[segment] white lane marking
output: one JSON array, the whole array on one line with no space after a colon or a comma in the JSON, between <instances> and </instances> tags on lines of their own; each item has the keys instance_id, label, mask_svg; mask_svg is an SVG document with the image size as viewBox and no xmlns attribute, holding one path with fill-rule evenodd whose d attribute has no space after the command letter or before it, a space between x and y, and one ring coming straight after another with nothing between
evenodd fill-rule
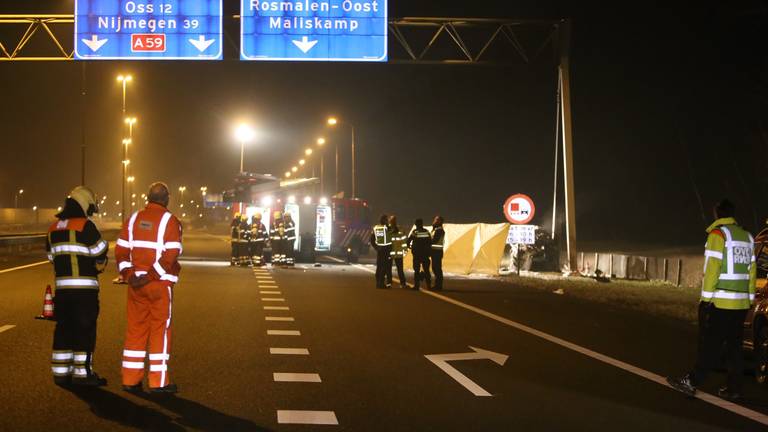
<instances>
[{"instance_id":1,"label":"white lane marking","mask_svg":"<svg viewBox=\"0 0 768 432\"><path fill-rule=\"evenodd\" d=\"M273 294L280 295L283 294L279 291L260 291L260 294Z\"/></svg>"},{"instance_id":2,"label":"white lane marking","mask_svg":"<svg viewBox=\"0 0 768 432\"><path fill-rule=\"evenodd\" d=\"M286 300L282 298L261 298L262 301L267 302L283 302Z\"/></svg>"},{"instance_id":3,"label":"white lane marking","mask_svg":"<svg viewBox=\"0 0 768 432\"><path fill-rule=\"evenodd\" d=\"M596 360L615 367L666 387L670 387L665 378L659 375L611 357L580 346L565 340L484 310L431 291L421 290L421 292L476 313L529 334L543 339ZM698 391L694 397L721 408L768 426L768 416L704 392Z\"/></svg>"},{"instance_id":4,"label":"white lane marking","mask_svg":"<svg viewBox=\"0 0 768 432\"><path fill-rule=\"evenodd\" d=\"M346 261L342 260L332 256L325 255L323 256L334 261L340 263L346 264Z\"/></svg>"},{"instance_id":5,"label":"white lane marking","mask_svg":"<svg viewBox=\"0 0 768 432\"><path fill-rule=\"evenodd\" d=\"M191 260L179 259L179 262L185 266L216 267L229 267L230 263L227 261L209 261Z\"/></svg>"},{"instance_id":6,"label":"white lane marking","mask_svg":"<svg viewBox=\"0 0 768 432\"><path fill-rule=\"evenodd\" d=\"M321 381L320 375L315 373L273 373L273 378L275 382L299 382L316 383L320 383Z\"/></svg>"},{"instance_id":7,"label":"white lane marking","mask_svg":"<svg viewBox=\"0 0 768 432\"><path fill-rule=\"evenodd\" d=\"M288 306L263 306L263 309L266 310L277 310L286 311L290 310Z\"/></svg>"},{"instance_id":8,"label":"white lane marking","mask_svg":"<svg viewBox=\"0 0 768 432\"><path fill-rule=\"evenodd\" d=\"M2 270L0 270L0 274L6 273L14 271L37 266L44 264L49 263L49 261L40 261L42 262L38 262L26 265L16 267Z\"/></svg>"},{"instance_id":9,"label":"white lane marking","mask_svg":"<svg viewBox=\"0 0 768 432\"><path fill-rule=\"evenodd\" d=\"M293 317L282 317L270 316L266 316L264 321L268 321L287 322L291 322L295 321Z\"/></svg>"},{"instance_id":10,"label":"white lane marking","mask_svg":"<svg viewBox=\"0 0 768 432\"><path fill-rule=\"evenodd\" d=\"M256 279L264 279L273 280L272 276L266 276L258 275L259 274L255 275Z\"/></svg>"},{"instance_id":11,"label":"white lane marking","mask_svg":"<svg viewBox=\"0 0 768 432\"><path fill-rule=\"evenodd\" d=\"M267 335L278 336L299 336L301 335L300 331L296 330L267 330Z\"/></svg>"},{"instance_id":12,"label":"white lane marking","mask_svg":"<svg viewBox=\"0 0 768 432\"><path fill-rule=\"evenodd\" d=\"M0 333L4 332L13 328L17 326L13 325L2 325L4 326L0 326Z\"/></svg>"},{"instance_id":13,"label":"white lane marking","mask_svg":"<svg viewBox=\"0 0 768 432\"><path fill-rule=\"evenodd\" d=\"M277 410L277 419L279 424L301 424L324 425L338 425L338 421L334 411L308 411L286 410Z\"/></svg>"},{"instance_id":14,"label":"white lane marking","mask_svg":"<svg viewBox=\"0 0 768 432\"><path fill-rule=\"evenodd\" d=\"M270 354L289 355L309 355L309 350L305 348L274 348L270 347Z\"/></svg>"}]
</instances>

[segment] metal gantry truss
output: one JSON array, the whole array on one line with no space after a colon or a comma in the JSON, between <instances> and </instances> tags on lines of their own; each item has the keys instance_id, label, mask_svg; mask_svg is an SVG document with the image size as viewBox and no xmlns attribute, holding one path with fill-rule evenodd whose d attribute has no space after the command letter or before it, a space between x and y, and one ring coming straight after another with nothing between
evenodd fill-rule
<instances>
[{"instance_id":1,"label":"metal gantry truss","mask_svg":"<svg viewBox=\"0 0 768 432\"><path fill-rule=\"evenodd\" d=\"M60 27L67 26L71 35L75 16L66 14L58 15L0 15L0 35L16 34L15 30L23 30L20 36L14 38L13 45L6 45L0 37L0 61L57 61L73 59L73 49L65 49L65 45L69 46L73 43L71 37L68 43L63 44L58 35L56 34ZM46 53L42 55L34 54L29 54L29 43L37 33L46 33L44 39L48 40L49 46L43 49Z\"/></svg>"},{"instance_id":2,"label":"metal gantry truss","mask_svg":"<svg viewBox=\"0 0 768 432\"><path fill-rule=\"evenodd\" d=\"M562 21L544 20L485 19L481 18L442 18L412 17L392 19L389 23L390 34L407 56L401 60L390 48L391 62L470 64L498 64L506 59L489 56L489 49L496 45L505 43L513 48L523 62L528 63L537 58L548 44L551 43ZM532 50L527 49L519 36L519 32L535 31L544 35L536 49ZM458 56L452 56L438 45L441 39L449 41ZM416 39L420 36L428 36L428 41L419 49ZM469 35L470 31L476 34Z\"/></svg>"}]
</instances>

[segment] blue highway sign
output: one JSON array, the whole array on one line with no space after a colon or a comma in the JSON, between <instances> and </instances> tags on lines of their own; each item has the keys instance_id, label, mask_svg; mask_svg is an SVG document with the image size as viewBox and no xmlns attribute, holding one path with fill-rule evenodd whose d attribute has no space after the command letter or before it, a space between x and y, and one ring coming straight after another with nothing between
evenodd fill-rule
<instances>
[{"instance_id":1,"label":"blue highway sign","mask_svg":"<svg viewBox=\"0 0 768 432\"><path fill-rule=\"evenodd\" d=\"M387 0L241 0L241 60L286 61L387 61Z\"/></svg>"},{"instance_id":2,"label":"blue highway sign","mask_svg":"<svg viewBox=\"0 0 768 432\"><path fill-rule=\"evenodd\" d=\"M223 59L222 40L222 0L75 0L75 58L81 60L219 60Z\"/></svg>"}]
</instances>

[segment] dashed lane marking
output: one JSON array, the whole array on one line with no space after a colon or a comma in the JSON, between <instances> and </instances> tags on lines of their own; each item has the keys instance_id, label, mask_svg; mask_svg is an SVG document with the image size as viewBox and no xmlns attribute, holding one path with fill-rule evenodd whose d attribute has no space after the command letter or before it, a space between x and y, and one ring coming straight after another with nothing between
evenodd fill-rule
<instances>
[{"instance_id":1,"label":"dashed lane marking","mask_svg":"<svg viewBox=\"0 0 768 432\"><path fill-rule=\"evenodd\" d=\"M276 348L270 347L270 354L281 355L309 355L309 350L305 348Z\"/></svg>"},{"instance_id":2,"label":"dashed lane marking","mask_svg":"<svg viewBox=\"0 0 768 432\"><path fill-rule=\"evenodd\" d=\"M278 424L301 424L324 425L338 425L338 421L334 411L306 411L284 410L278 410L277 413Z\"/></svg>"},{"instance_id":3,"label":"dashed lane marking","mask_svg":"<svg viewBox=\"0 0 768 432\"><path fill-rule=\"evenodd\" d=\"M264 321L268 321L287 322L292 322L296 320L292 317L280 317L270 316L266 316Z\"/></svg>"},{"instance_id":4,"label":"dashed lane marking","mask_svg":"<svg viewBox=\"0 0 768 432\"><path fill-rule=\"evenodd\" d=\"M49 261L40 261L42 262L31 263L33 264L24 265L7 269L1 270L0 269L0 274L6 273L18 270L20 270L37 266L44 264L49 263Z\"/></svg>"},{"instance_id":5,"label":"dashed lane marking","mask_svg":"<svg viewBox=\"0 0 768 432\"><path fill-rule=\"evenodd\" d=\"M440 294L422 289L423 293L473 312L534 336L538 337L565 348L579 353L596 360L615 367L666 387L671 388L664 377L614 358L575 344L568 341L481 309ZM695 397L701 400L762 424L768 425L768 415L744 407L717 397L706 392L698 391ZM357 264L351 264L356 268L371 273L375 273L375 271Z\"/></svg>"},{"instance_id":6,"label":"dashed lane marking","mask_svg":"<svg viewBox=\"0 0 768 432\"><path fill-rule=\"evenodd\" d=\"M282 298L261 298L262 301L267 302L283 302L286 300Z\"/></svg>"},{"instance_id":7,"label":"dashed lane marking","mask_svg":"<svg viewBox=\"0 0 768 432\"><path fill-rule=\"evenodd\" d=\"M0 333L2 333L15 327L17 326L13 325L2 325L4 326L0 326Z\"/></svg>"},{"instance_id":8,"label":"dashed lane marking","mask_svg":"<svg viewBox=\"0 0 768 432\"><path fill-rule=\"evenodd\" d=\"M290 310L288 306L263 306L263 309L266 310L277 310L286 311Z\"/></svg>"},{"instance_id":9,"label":"dashed lane marking","mask_svg":"<svg viewBox=\"0 0 768 432\"><path fill-rule=\"evenodd\" d=\"M296 330L267 330L267 335L276 336L299 336L301 335L300 331Z\"/></svg>"},{"instance_id":10,"label":"dashed lane marking","mask_svg":"<svg viewBox=\"0 0 768 432\"><path fill-rule=\"evenodd\" d=\"M260 291L260 294L268 294L281 295L281 292L279 291Z\"/></svg>"},{"instance_id":11,"label":"dashed lane marking","mask_svg":"<svg viewBox=\"0 0 768 432\"><path fill-rule=\"evenodd\" d=\"M316 383L320 383L321 381L320 375L315 373L273 373L273 378L275 382L295 382Z\"/></svg>"}]
</instances>

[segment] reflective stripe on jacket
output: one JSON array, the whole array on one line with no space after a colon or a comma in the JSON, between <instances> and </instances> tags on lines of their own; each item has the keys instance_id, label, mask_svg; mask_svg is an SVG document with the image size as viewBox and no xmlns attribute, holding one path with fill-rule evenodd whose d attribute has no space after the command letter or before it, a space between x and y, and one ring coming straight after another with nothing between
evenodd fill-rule
<instances>
[{"instance_id":1,"label":"reflective stripe on jacket","mask_svg":"<svg viewBox=\"0 0 768 432\"><path fill-rule=\"evenodd\" d=\"M442 226L438 226L433 228L432 235L432 251L442 251L444 247L444 242L445 232Z\"/></svg>"},{"instance_id":2,"label":"reflective stripe on jacket","mask_svg":"<svg viewBox=\"0 0 768 432\"><path fill-rule=\"evenodd\" d=\"M48 257L54 267L56 289L99 289L98 274L102 271L107 259L108 245L101 235L93 222L84 217L59 220L51 225L48 231L46 242L46 249Z\"/></svg>"},{"instance_id":3,"label":"reflective stripe on jacket","mask_svg":"<svg viewBox=\"0 0 768 432\"><path fill-rule=\"evenodd\" d=\"M705 255L704 279L702 284L701 301L714 303L715 307L722 309L749 309L754 300L756 277L756 269L754 253L754 240L750 233L738 226L733 218L724 218L716 221L709 227Z\"/></svg>"},{"instance_id":4,"label":"reflective stripe on jacket","mask_svg":"<svg viewBox=\"0 0 768 432\"><path fill-rule=\"evenodd\" d=\"M153 280L162 280L176 283L181 268L178 259L182 252L182 227L180 221L162 206L151 202L145 209L134 213L124 225L117 243L116 254L118 269L125 280L134 274L138 276L147 275Z\"/></svg>"},{"instance_id":5,"label":"reflective stripe on jacket","mask_svg":"<svg viewBox=\"0 0 768 432\"><path fill-rule=\"evenodd\" d=\"M397 257L402 257L406 255L407 249L407 236L400 231L398 227L390 227L389 234L391 238L392 249L390 252L390 256Z\"/></svg>"}]
</instances>

